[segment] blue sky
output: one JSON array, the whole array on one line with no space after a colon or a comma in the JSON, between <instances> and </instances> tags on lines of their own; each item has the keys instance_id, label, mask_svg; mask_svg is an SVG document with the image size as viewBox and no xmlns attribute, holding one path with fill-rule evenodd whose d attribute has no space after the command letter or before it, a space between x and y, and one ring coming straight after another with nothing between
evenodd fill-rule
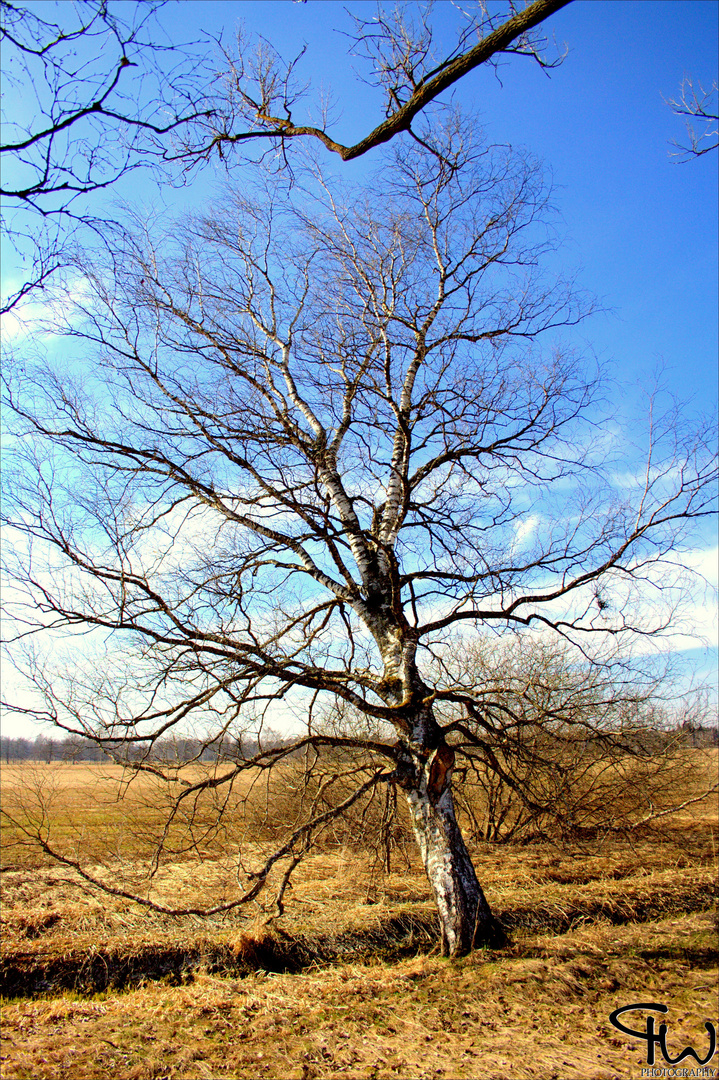
<instances>
[{"instance_id":1,"label":"blue sky","mask_svg":"<svg viewBox=\"0 0 719 1080\"><path fill-rule=\"evenodd\" d=\"M704 405L717 397L717 152L679 165L669 157L672 139L683 139L685 126L664 101L677 95L685 74L707 87L716 79L719 6L711 0L575 0L543 24L546 31L569 49L565 62L549 77L527 58L510 56L500 72L502 85L489 67L473 72L455 87L455 101L478 116L489 140L525 147L545 164L553 179L565 242L555 261L562 271L580 270L580 284L596 296L606 313L595 316L581 329L580 338L603 359L613 362L624 391L662 364L671 389ZM158 16L168 41L190 41L205 34L231 42L239 22L251 33L264 35L288 59L307 45L299 76L333 95L338 116L331 133L346 143L360 138L382 119L380 94L354 77L352 69L362 61L348 57L352 24L342 1L316 0L295 4L291 0L172 0ZM157 200L158 192L136 172L128 181L95 198L92 208L101 213L115 198ZM450 0L438 0L433 13L440 38L452 44L459 15ZM216 187L207 169L188 192L160 191L162 202L203 199ZM381 150L348 165L329 155L340 176L357 181L376 167ZM31 5L40 14L57 19L57 6L44 0ZM372 1L347 5L359 15L370 19L376 7ZM21 112L28 99L15 102Z\"/></svg>"},{"instance_id":2,"label":"blue sky","mask_svg":"<svg viewBox=\"0 0 719 1080\"><path fill-rule=\"evenodd\" d=\"M545 23L545 29L570 49L566 61L549 77L526 58L508 58L499 82L492 69L479 69L456 86L455 101L477 114L489 140L524 147L543 161L553 177L564 242L555 259L557 269L579 271L579 284L595 295L604 309L575 333L577 342L612 365L621 403L632 401L660 365L668 388L698 408L715 405L717 392L717 153L679 165L669 156L672 140L684 139L684 121L673 115L665 100L677 96L685 74L708 88L717 77L718 5L711 0L576 0ZM333 93L338 117L331 134L346 143L362 137L382 119L380 95L353 77L345 32L352 28L343 3L332 0L254 0L250 2L182 0L166 7L160 18L171 40L196 38L201 31L231 39L240 19L250 33L262 33L287 58L308 45L300 76ZM204 199L220 184L206 171L187 194L162 191L163 202ZM450 43L457 12L449 0L439 0L435 8L435 24ZM376 167L378 152L347 166L336 161L338 174L357 181ZM157 192L135 178L117 190L124 199L156 200ZM701 668L710 673L716 662L714 652L696 649ZM353 11L370 18L376 6L368 2L348 4ZM709 553L716 540L707 535L704 550ZM711 570L711 556L702 569Z\"/></svg>"},{"instance_id":3,"label":"blue sky","mask_svg":"<svg viewBox=\"0 0 719 1080\"><path fill-rule=\"evenodd\" d=\"M673 114L664 100L676 97L685 74L707 87L717 78L718 5L708 0L576 0L545 23L546 29L570 49L566 61L549 77L526 58L511 57L500 72L502 86L490 69L477 70L456 87L456 100L479 116L490 140L525 147L545 162L555 179L555 202L563 219L566 241L560 257L563 268L579 267L582 282L610 313L595 317L582 332L600 356L615 361L620 380L643 380L660 364L665 365L668 384L683 397L695 395L700 403L717 398L717 153L679 165L669 157L671 141L684 138L684 122ZM248 30L263 34L289 57L305 42L308 47L301 71L318 87L331 88L342 114L332 131L345 143L362 136L381 119L379 96L353 77L342 32L352 29L343 4L330 0L200 3L184 0L183 28L188 35L195 28L231 37L240 19ZM436 24L451 42L457 14L448 0L442 0L435 6ZM369 157L342 169L354 178L372 165ZM351 10L370 18L374 3L349 4Z\"/></svg>"}]
</instances>

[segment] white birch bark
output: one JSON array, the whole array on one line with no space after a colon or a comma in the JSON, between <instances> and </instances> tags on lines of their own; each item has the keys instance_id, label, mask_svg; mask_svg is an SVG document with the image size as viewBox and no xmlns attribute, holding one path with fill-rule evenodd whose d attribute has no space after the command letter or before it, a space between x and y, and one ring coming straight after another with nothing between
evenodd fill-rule
<instances>
[{"instance_id":1,"label":"white birch bark","mask_svg":"<svg viewBox=\"0 0 719 1080\"><path fill-rule=\"evenodd\" d=\"M394 690L387 691L398 710L412 700L421 702L411 715L397 724L405 751L399 764L404 776L400 783L408 802L413 830L438 911L443 955L461 957L477 945L502 942L504 936L493 916L480 886L456 818L452 793L453 750L444 742L416 664L416 642L404 639L400 629L384 624L383 629L385 646L383 650L385 681L393 680Z\"/></svg>"},{"instance_id":2,"label":"white birch bark","mask_svg":"<svg viewBox=\"0 0 719 1080\"><path fill-rule=\"evenodd\" d=\"M478 881L455 815L451 784L451 763L454 754L442 743L421 768L418 784L405 790L413 829L438 911L443 955L452 957L464 955L480 944L500 943L503 934L493 917ZM444 766L436 769L437 758L444 751Z\"/></svg>"}]
</instances>

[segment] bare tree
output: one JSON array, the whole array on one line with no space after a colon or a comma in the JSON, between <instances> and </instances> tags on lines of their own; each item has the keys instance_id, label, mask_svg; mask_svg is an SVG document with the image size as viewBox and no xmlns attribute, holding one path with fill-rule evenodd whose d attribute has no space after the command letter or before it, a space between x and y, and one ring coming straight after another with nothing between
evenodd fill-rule
<instances>
[{"instance_id":1,"label":"bare tree","mask_svg":"<svg viewBox=\"0 0 719 1080\"><path fill-rule=\"evenodd\" d=\"M88 197L112 186L125 175L155 160L173 133L207 115L206 84L196 73L196 63L183 45L161 45L154 20L165 0L126 4L94 0L59 6L55 23L31 8L4 1L0 3L3 74L6 88L0 156L3 172L0 196L4 200L4 232L30 262L26 277L3 301L3 311L8 311L36 287L44 285L69 260L68 237L77 226L103 224L89 208Z\"/></svg>"},{"instance_id":2,"label":"bare tree","mask_svg":"<svg viewBox=\"0 0 719 1080\"><path fill-rule=\"evenodd\" d=\"M688 140L688 144L675 143L677 150L674 155L681 161L687 161L715 150L719 147L719 136L717 104L717 83L713 82L711 87L707 92L701 84L695 85L691 78L685 77L682 82L679 99L670 99L668 103L674 113L685 118ZM695 122L702 126L697 132Z\"/></svg>"},{"instance_id":3,"label":"bare tree","mask_svg":"<svg viewBox=\"0 0 719 1080\"><path fill-rule=\"evenodd\" d=\"M148 23L162 5L162 1L128 7L135 20L127 24L110 4L90 0L66 13L73 22L62 25L45 20L29 8L22 8L3 0L0 33L5 54L6 77L17 92L31 91L35 99L25 117L22 107L5 119L4 141L0 149L6 166L1 193L3 197L23 201L41 212L51 213L58 207L51 198L58 195L65 204L74 197L108 187L135 165L143 148L135 139L140 131L162 136L198 117L178 81L169 87L180 99L180 107L159 119L167 104L154 87L145 108L134 99L147 97L135 84L127 93L124 84L133 74L127 70L143 65L145 79L152 70L160 83L164 78L157 59L165 52L175 53L173 46L162 47L148 37Z\"/></svg>"},{"instance_id":4,"label":"bare tree","mask_svg":"<svg viewBox=\"0 0 719 1080\"><path fill-rule=\"evenodd\" d=\"M180 155L194 161L217 150L250 143L269 142L285 153L288 142L299 137L314 139L346 161L359 157L405 132L418 139L411 124L446 91L471 72L484 64L496 64L499 57L511 53L527 55L547 70L560 64L564 54L550 60L542 53L546 42L532 31L572 0L534 0L523 7L511 0L499 11L491 12L483 0L456 8L461 19L454 47L447 53L438 49L432 23L432 4L398 6L390 13L379 4L372 19L354 17L356 31L351 40L354 54L370 62L367 82L383 91L385 119L355 144L347 145L337 140L328 130L327 109L321 107L322 125L297 122L296 110L309 88L299 81L297 71L304 49L290 62L283 60L268 42L261 40L254 51L241 31L234 51L224 50L228 68L227 91L208 119L194 128Z\"/></svg>"},{"instance_id":5,"label":"bare tree","mask_svg":"<svg viewBox=\"0 0 719 1080\"><path fill-rule=\"evenodd\" d=\"M619 834L630 836L690 800L709 796L704 783L708 759L687 752L686 730L711 714L702 688L680 691L668 667L605 654L601 663L577 664L575 655L561 642L541 639L489 640L485 638L446 649L441 662L446 688L456 701L464 698L464 708L445 712L445 734L452 743L463 778L457 792L457 803L468 820L472 839L496 842L536 839L583 841Z\"/></svg>"},{"instance_id":6,"label":"bare tree","mask_svg":"<svg viewBox=\"0 0 719 1080\"><path fill-rule=\"evenodd\" d=\"M356 145L344 146L322 128L292 118L308 89L297 74L303 52L286 63L265 40L254 42L240 33L233 51L204 42L163 44L164 35L157 18L165 0L143 0L137 3L90 0L60 6L54 23L28 7L0 0L3 69L6 85L23 97L3 117L1 196L5 204L4 231L28 266L1 304L5 313L69 264L72 235L89 227L104 235L108 215L92 199L137 169L160 167L160 182L186 182L189 171L216 157L237 160L238 150L268 144L281 169L287 162L287 146L298 137L316 140L348 161L404 132L412 132L411 123L438 97L476 67L509 52L526 53L546 67L554 66L541 55L542 42L531 31L570 0L537 0L519 11L513 1L499 14L489 14L482 3L461 11L456 46L442 59L435 54L430 7L418 13L418 24L399 10L388 16L380 7L375 20L356 20L357 32L351 44L369 62L371 75L386 95L386 118Z\"/></svg>"},{"instance_id":7,"label":"bare tree","mask_svg":"<svg viewBox=\"0 0 719 1080\"><path fill-rule=\"evenodd\" d=\"M66 372L23 355L6 377L8 411L16 417L15 468L8 464L5 512L15 543L14 583L5 595L20 638L59 641L45 671L38 652L30 658L36 696L13 707L97 740L139 772L170 780L174 793L153 866L179 818L211 794L220 820L235 782L273 771L280 785L303 754L308 778L320 753L361 755L311 786L286 832L248 872L247 887L217 911L254 899L273 874L281 899L293 868L323 829L391 784L403 794L439 913L444 952L455 956L499 935L458 825L453 794L456 747L478 753L509 706L501 686L473 687L441 659L470 632L556 635L572 647L577 668L605 663L605 642L658 633L670 617L647 602L646 589L670 598L684 533L714 509L716 468L707 427L684 430L676 413L654 414L641 469L623 441L613 451L602 432L597 380L580 357L559 347L558 329L578 323L588 306L569 284L552 281L540 267L552 239L546 228L547 192L537 164L502 147L475 147L459 122L448 132L439 157L417 143L402 144L383 173L383 201L361 190L343 204L321 175L285 190L257 183L204 219L123 233L109 265L84 260L81 300L67 321ZM216 748L233 737L233 760L200 775L151 760L156 741L193 725ZM301 737L280 745L262 733L282 709L305 719ZM366 726L333 733L322 721L323 702L349 706ZM46 849L91 880L87 867L42 837ZM242 753L242 731L252 731L253 752Z\"/></svg>"}]
</instances>

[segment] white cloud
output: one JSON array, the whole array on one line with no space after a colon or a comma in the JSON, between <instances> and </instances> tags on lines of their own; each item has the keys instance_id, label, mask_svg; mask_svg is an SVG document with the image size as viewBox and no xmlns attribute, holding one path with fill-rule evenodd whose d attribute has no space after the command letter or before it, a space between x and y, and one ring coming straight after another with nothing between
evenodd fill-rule
<instances>
[{"instance_id":1,"label":"white cloud","mask_svg":"<svg viewBox=\"0 0 719 1080\"><path fill-rule=\"evenodd\" d=\"M51 293L47 291L42 300L26 300L0 316L0 334L4 343L24 340L30 337L50 337L53 333L53 327L62 325L70 321L76 305L87 299L90 293L87 278L79 277L61 292Z\"/></svg>"},{"instance_id":2,"label":"white cloud","mask_svg":"<svg viewBox=\"0 0 719 1080\"><path fill-rule=\"evenodd\" d=\"M514 527L515 539L515 543L516 547L521 547L529 543L536 532L540 522L540 516L536 514L530 514L517 520Z\"/></svg>"}]
</instances>

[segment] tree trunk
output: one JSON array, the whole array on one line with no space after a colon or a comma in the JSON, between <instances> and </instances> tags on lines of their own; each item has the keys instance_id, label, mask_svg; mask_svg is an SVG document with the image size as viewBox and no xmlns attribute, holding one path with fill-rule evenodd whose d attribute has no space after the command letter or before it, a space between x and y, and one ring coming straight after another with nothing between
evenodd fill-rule
<instances>
[{"instance_id":1,"label":"tree trunk","mask_svg":"<svg viewBox=\"0 0 719 1080\"><path fill-rule=\"evenodd\" d=\"M500 945L506 938L493 916L479 883L456 818L452 794L451 777L454 754L450 747L442 742L419 771L419 784L405 789L415 835L439 914L443 956L461 957L480 945Z\"/></svg>"},{"instance_id":2,"label":"tree trunk","mask_svg":"<svg viewBox=\"0 0 719 1080\"><path fill-rule=\"evenodd\" d=\"M396 706L413 700L417 705L404 708L396 722L401 750L397 758L399 781L408 801L413 829L438 910L442 942L442 955L453 957L465 955L477 946L502 944L507 938L494 918L478 881L456 818L452 793L453 750L445 741L432 707L433 694L421 678L415 663L416 643L406 625L399 628L393 625L392 616L386 606L371 628L382 653L387 699ZM379 586L374 592L382 594Z\"/></svg>"}]
</instances>

